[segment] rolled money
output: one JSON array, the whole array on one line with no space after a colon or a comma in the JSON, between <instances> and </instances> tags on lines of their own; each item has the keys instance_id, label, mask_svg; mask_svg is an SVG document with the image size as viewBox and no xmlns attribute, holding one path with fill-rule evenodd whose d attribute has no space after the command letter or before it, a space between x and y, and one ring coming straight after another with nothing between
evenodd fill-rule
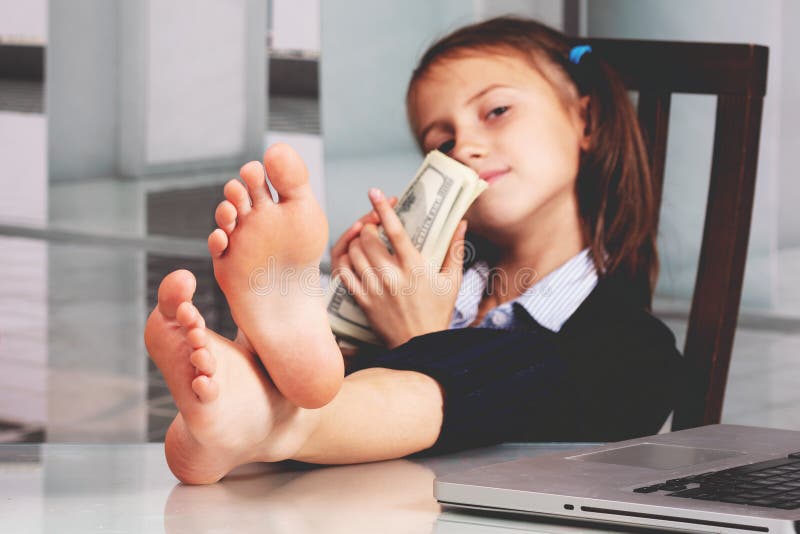
<instances>
[{"instance_id":1,"label":"rolled money","mask_svg":"<svg viewBox=\"0 0 800 534\"><path fill-rule=\"evenodd\" d=\"M427 155L412 181L401 196L394 209L414 245L437 271L441 268L455 229L471 204L488 186L473 170L438 151L434 150ZM330 285L327 310L331 328L337 336L363 343L381 344L382 340L371 328L369 320L339 279L334 279ZM391 249L387 239L382 235L387 248Z\"/></svg>"}]
</instances>

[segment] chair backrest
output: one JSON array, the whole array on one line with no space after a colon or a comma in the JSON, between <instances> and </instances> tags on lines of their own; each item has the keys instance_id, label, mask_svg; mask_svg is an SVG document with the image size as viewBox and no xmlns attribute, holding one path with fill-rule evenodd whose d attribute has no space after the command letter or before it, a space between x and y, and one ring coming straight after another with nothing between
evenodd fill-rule
<instances>
[{"instance_id":1,"label":"chair backrest","mask_svg":"<svg viewBox=\"0 0 800 534\"><path fill-rule=\"evenodd\" d=\"M683 398L673 417L672 429L676 430L719 422L739 309L752 211L763 100L766 91L768 50L765 46L745 44L723 44L603 39L580 39L575 44L590 44L596 54L616 69L629 89L638 92L638 114L650 157L657 203L661 202L671 96L675 93L718 95L710 182L701 249L683 356L701 383L682 392Z\"/></svg>"}]
</instances>

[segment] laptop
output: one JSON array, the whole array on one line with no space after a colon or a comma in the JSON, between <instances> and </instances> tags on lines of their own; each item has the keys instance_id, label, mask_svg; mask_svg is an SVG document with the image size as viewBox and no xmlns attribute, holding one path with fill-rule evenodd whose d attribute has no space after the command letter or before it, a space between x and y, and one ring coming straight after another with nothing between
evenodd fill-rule
<instances>
[{"instance_id":1,"label":"laptop","mask_svg":"<svg viewBox=\"0 0 800 534\"><path fill-rule=\"evenodd\" d=\"M625 525L635 528L673 529L683 531L741 533L800 533L800 432L732 425L712 425L703 427L575 450L500 463L438 477L435 482L435 496L445 509L522 514L544 517Z\"/></svg>"}]
</instances>

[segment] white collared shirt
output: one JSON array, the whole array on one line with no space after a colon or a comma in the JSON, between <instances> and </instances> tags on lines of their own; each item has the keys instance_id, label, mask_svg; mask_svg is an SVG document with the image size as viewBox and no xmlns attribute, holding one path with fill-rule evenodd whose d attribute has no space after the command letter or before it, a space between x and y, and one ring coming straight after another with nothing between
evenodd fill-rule
<instances>
[{"instance_id":1,"label":"white collared shirt","mask_svg":"<svg viewBox=\"0 0 800 534\"><path fill-rule=\"evenodd\" d=\"M515 326L514 303L519 304L534 320L547 329L557 332L598 284L598 276L588 248L586 248L543 278L526 289L520 296L489 311L478 326L497 329L509 329ZM499 271L492 272L486 262L478 261L465 272L450 325L451 329L468 327L477 317L479 304L487 286L489 276L502 276ZM528 285L535 276L535 271L521 271L508 283Z\"/></svg>"}]
</instances>

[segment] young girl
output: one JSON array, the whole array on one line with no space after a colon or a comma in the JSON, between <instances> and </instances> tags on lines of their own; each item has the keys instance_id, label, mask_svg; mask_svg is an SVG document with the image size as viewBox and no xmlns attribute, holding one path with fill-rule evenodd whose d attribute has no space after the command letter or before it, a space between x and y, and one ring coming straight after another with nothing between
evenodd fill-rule
<instances>
[{"instance_id":1,"label":"young girl","mask_svg":"<svg viewBox=\"0 0 800 534\"><path fill-rule=\"evenodd\" d=\"M390 350L361 356L338 390L336 363L342 360L319 313L320 303L297 291L257 304L230 280L246 278L254 266L240 242L254 243L272 231L272 240L261 248L293 268L318 262L322 248L296 254L315 238L313 201L293 153L281 146L264 155L267 172L283 200L262 209L263 177L246 166L241 174L250 191L225 186L230 207L218 209L219 228L209 241L217 276L239 324L267 368L270 380L260 373L252 354L206 330L190 302L193 281L186 272L173 273L162 283L158 307L148 323L151 355L164 373L181 412L167 437L167 456L174 473L185 482L212 482L240 463L291 458L317 463L344 463L389 459L423 451L442 451L504 441L613 441L657 432L670 412L681 360L670 331L648 312L657 270L654 205L645 149L626 91L611 70L587 47L572 48L562 34L532 21L502 17L463 28L435 43L424 55L409 84L407 99L409 123L423 153L436 148L474 169L489 184L457 230L442 271L418 278L424 264L381 191L370 190L374 211L361 219L340 238L332 251L334 266ZM294 310L288 318L260 315L262 323L278 324L269 336L253 317L277 308L276 301ZM275 237L297 212L307 224L294 224L290 240ZM312 370L317 385L303 390L302 372ZM394 252L390 254L378 235L377 224L384 228ZM414 291L390 291L381 283L388 279ZM268 222L251 222L258 209L270 210ZM460 262L466 249L475 252L464 271ZM333 392L308 401L315 388ZM190 355L176 339L189 338ZM169 329L176 341L163 341ZM295 344L313 347L300 353ZM468 244L461 242L469 227Z\"/></svg>"}]
</instances>

